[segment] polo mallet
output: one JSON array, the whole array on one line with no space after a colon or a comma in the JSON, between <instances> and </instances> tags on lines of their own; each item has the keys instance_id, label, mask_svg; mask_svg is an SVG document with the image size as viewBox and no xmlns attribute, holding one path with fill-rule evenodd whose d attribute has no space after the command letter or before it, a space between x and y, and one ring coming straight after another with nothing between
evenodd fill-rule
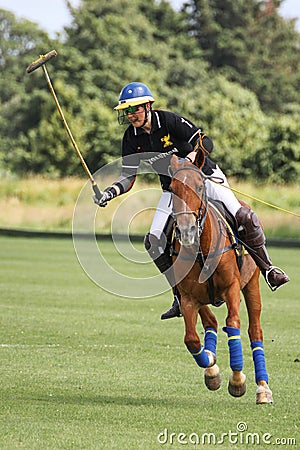
<instances>
[{"instance_id":1,"label":"polo mallet","mask_svg":"<svg viewBox=\"0 0 300 450\"><path fill-rule=\"evenodd\" d=\"M39 68L42 67L51 93L54 99L57 108L63 122L65 128L69 136L73 146L79 158L84 169L92 184L93 190L98 200L102 199L103 194L100 190L89 169L77 145L69 127L67 123L53 87L46 67L46 62L53 58L57 56L57 51L53 50L44 55L41 55L37 60L33 62L26 68L26 72L30 73Z\"/></svg>"}]
</instances>

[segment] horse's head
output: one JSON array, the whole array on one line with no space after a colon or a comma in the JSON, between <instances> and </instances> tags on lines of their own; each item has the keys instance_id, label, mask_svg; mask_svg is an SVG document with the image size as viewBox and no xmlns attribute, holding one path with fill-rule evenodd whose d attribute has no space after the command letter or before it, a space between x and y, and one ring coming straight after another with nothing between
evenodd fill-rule
<instances>
[{"instance_id":1,"label":"horse's head","mask_svg":"<svg viewBox=\"0 0 300 450\"><path fill-rule=\"evenodd\" d=\"M196 243L201 233L204 220L203 216L203 212L206 208L205 192L204 179L201 171L195 165L186 160L180 161L174 155L171 159L171 168L173 175L170 187L172 192L173 206L173 215L176 221L177 232L180 243L185 246L190 246Z\"/></svg>"}]
</instances>

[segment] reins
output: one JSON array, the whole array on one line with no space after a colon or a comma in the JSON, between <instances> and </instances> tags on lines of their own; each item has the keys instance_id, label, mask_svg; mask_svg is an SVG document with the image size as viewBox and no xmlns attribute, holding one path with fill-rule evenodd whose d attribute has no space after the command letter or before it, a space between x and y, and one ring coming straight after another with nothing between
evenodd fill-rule
<instances>
[{"instance_id":1,"label":"reins","mask_svg":"<svg viewBox=\"0 0 300 450\"><path fill-rule=\"evenodd\" d=\"M230 186L227 186L223 184L223 180L222 179L218 177L208 176L204 175L205 178L208 179L216 184L222 185L223 187L241 195L242 195L255 201L263 204L272 208L280 211L294 216L300 218L300 214L285 209L265 201L255 197L249 194L247 194L241 191ZM220 180L221 181L216 181L216 180Z\"/></svg>"}]
</instances>

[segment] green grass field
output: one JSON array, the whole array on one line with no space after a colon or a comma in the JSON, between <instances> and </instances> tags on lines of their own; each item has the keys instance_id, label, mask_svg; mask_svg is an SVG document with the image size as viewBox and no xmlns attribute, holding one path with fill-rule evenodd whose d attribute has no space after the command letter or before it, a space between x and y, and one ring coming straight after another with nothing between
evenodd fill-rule
<instances>
[{"instance_id":1,"label":"green grass field","mask_svg":"<svg viewBox=\"0 0 300 450\"><path fill-rule=\"evenodd\" d=\"M219 331L218 363L221 368L223 383L219 392L209 392L203 384L203 372L195 363L184 347L183 340L184 327L182 319L160 322L160 314L170 305L171 295L167 294L146 300L136 300L117 297L102 290L87 277L77 261L72 242L68 240L11 238L1 237L1 326L0 330L1 374L1 401L0 448L4 450L17 449L113 449L124 450L170 448L236 449L299 448L300 442L299 429L299 316L300 304L299 281L299 264L300 250L269 249L274 261L286 269L292 280L287 286L272 294L262 282L264 306L262 322L264 330L267 365L275 404L260 406L255 405L255 387L253 367L247 334L247 323L244 302L241 306L242 329L245 367L248 382L245 396L237 400L226 393L229 368L226 334ZM224 306L214 310L219 319L220 326L224 324L226 311ZM204 433L213 433L218 443L200 441ZM240 421L247 425L247 431L236 431ZM109 255L111 243L107 242L104 247ZM168 437L159 434L168 429ZM124 265L124 270L132 270L129 265ZM256 440L251 444L250 433Z\"/></svg>"}]
</instances>

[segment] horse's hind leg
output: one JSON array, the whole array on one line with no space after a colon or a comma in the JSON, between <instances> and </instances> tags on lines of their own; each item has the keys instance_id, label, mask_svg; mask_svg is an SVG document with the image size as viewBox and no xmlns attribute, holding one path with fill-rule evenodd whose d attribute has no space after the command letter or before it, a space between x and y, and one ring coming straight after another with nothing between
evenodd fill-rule
<instances>
[{"instance_id":1,"label":"horse's hind leg","mask_svg":"<svg viewBox=\"0 0 300 450\"><path fill-rule=\"evenodd\" d=\"M209 351L213 353L216 358L217 334L218 324L215 316L206 304L199 309L199 314L201 318L202 324L205 331L204 342L204 349ZM221 380L220 371L218 366L216 363L210 367L204 369L204 380L206 387L210 390L216 390L220 388L221 384Z\"/></svg>"},{"instance_id":2,"label":"horse's hind leg","mask_svg":"<svg viewBox=\"0 0 300 450\"><path fill-rule=\"evenodd\" d=\"M230 366L232 370L228 386L228 390L231 395L235 397L240 397L246 393L246 375L242 372L243 366L243 357L240 330L239 308L240 306L239 285L231 286L230 292L228 294L226 303L228 311L228 314L226 320L226 326L222 329L228 334L228 343L230 358Z\"/></svg>"},{"instance_id":3,"label":"horse's hind leg","mask_svg":"<svg viewBox=\"0 0 300 450\"><path fill-rule=\"evenodd\" d=\"M272 392L268 385L268 374L266 370L266 366L263 342L263 334L260 321L262 305L259 284L259 272L258 269L250 281L243 290L243 294L245 299L248 315L249 324L248 331L251 346L255 372L255 377L258 387L256 391L256 404L262 404L273 403Z\"/></svg>"}]
</instances>

